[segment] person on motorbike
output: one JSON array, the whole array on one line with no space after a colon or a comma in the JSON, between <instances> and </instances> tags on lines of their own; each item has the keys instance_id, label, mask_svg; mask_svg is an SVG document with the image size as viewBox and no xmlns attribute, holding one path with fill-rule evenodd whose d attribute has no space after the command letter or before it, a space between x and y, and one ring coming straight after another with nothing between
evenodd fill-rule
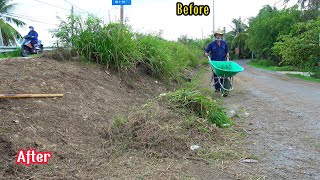
<instances>
[{"instance_id":1,"label":"person on motorbike","mask_svg":"<svg viewBox=\"0 0 320 180\"><path fill-rule=\"evenodd\" d=\"M213 61L226 61L227 57L229 57L229 50L228 46L226 42L222 40L223 32L221 29L219 29L215 31L214 36L214 41L210 43L207 47L205 51L205 55L207 56L211 55L210 58ZM215 87L216 91L220 91L221 89L220 82L219 84L218 79L214 72L212 70L212 74L211 83L214 79Z\"/></svg>"},{"instance_id":2,"label":"person on motorbike","mask_svg":"<svg viewBox=\"0 0 320 180\"><path fill-rule=\"evenodd\" d=\"M29 26L29 30L30 30L28 34L28 36L30 36L31 43L33 47L33 51L35 47L35 44L37 44L38 40L38 33L35 31L33 26Z\"/></svg>"}]
</instances>

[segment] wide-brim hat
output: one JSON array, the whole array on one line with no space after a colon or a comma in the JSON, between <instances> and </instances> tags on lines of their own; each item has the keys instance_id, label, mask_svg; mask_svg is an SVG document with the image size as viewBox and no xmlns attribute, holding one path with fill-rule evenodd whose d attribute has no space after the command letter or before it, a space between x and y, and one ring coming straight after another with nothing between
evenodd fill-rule
<instances>
[{"instance_id":1,"label":"wide-brim hat","mask_svg":"<svg viewBox=\"0 0 320 180\"><path fill-rule=\"evenodd\" d=\"M225 33L220 29L217 29L214 34L215 35L219 34L222 35Z\"/></svg>"}]
</instances>

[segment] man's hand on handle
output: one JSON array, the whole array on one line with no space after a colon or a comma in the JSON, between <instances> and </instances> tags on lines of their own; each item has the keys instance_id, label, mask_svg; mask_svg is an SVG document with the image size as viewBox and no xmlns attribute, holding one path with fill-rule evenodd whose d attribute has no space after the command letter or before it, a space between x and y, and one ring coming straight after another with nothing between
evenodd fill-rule
<instances>
[{"instance_id":1,"label":"man's hand on handle","mask_svg":"<svg viewBox=\"0 0 320 180\"><path fill-rule=\"evenodd\" d=\"M206 52L205 51L205 56L209 56L210 54Z\"/></svg>"}]
</instances>

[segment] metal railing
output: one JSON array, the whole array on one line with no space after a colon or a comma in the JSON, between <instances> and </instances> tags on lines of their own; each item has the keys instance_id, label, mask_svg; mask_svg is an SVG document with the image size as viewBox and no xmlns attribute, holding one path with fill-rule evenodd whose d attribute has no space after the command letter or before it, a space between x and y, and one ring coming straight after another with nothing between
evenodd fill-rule
<instances>
[{"instance_id":1,"label":"metal railing","mask_svg":"<svg viewBox=\"0 0 320 180\"><path fill-rule=\"evenodd\" d=\"M21 47L17 46L0 46L0 53L11 52L15 51ZM44 47L45 52L46 51L49 51L55 49L55 47Z\"/></svg>"}]
</instances>

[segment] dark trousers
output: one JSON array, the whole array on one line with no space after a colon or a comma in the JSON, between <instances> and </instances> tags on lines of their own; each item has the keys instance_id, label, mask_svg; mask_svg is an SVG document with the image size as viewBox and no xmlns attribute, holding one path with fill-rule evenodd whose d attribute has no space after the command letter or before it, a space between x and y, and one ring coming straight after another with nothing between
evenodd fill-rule
<instances>
[{"instance_id":1,"label":"dark trousers","mask_svg":"<svg viewBox=\"0 0 320 180\"><path fill-rule=\"evenodd\" d=\"M218 78L214 72L212 70L213 75L211 80L214 81L215 87L216 90L220 90L221 86L219 82ZM223 81L221 78L220 82L223 83Z\"/></svg>"}]
</instances>

